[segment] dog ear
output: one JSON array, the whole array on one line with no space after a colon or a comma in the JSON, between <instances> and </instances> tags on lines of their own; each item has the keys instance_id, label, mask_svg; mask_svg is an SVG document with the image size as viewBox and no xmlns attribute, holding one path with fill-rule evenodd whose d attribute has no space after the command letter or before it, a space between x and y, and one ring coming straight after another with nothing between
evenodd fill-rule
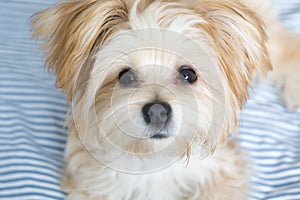
<instances>
[{"instance_id":1,"label":"dog ear","mask_svg":"<svg viewBox=\"0 0 300 200\"><path fill-rule=\"evenodd\" d=\"M31 21L32 25L32 32L33 37L41 40L45 43L40 47L45 51L46 63L50 71L54 71L56 74L56 86L63 89L67 93L69 100L72 98L72 91L79 72L80 68L84 66L87 60L91 58L93 50L98 46L103 44L110 35L115 32L120 25L126 22L128 13L128 6L125 1L120 0L110 1L86 0L75 0L73 1L62 1L45 10L38 13L33 16Z\"/></svg>"},{"instance_id":2,"label":"dog ear","mask_svg":"<svg viewBox=\"0 0 300 200\"><path fill-rule=\"evenodd\" d=\"M224 92L230 92L230 98L233 104L238 106L241 108L248 95L247 87L251 84L253 76L255 70L265 73L271 69L271 65L266 46L267 40L267 36L265 31L263 22L257 14L249 9L244 5L237 1L227 0L202 0L192 6L192 9L196 11L207 23L198 25L207 32L212 48L216 55L219 66L226 79L229 90Z\"/></svg>"}]
</instances>

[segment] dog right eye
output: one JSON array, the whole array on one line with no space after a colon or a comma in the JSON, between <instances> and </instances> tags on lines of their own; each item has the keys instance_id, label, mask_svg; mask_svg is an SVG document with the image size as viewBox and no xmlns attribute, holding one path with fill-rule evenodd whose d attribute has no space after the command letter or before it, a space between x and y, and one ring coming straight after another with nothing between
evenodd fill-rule
<instances>
[{"instance_id":1,"label":"dog right eye","mask_svg":"<svg viewBox=\"0 0 300 200\"><path fill-rule=\"evenodd\" d=\"M134 72L130 69L126 69L122 71L119 74L119 80L120 84L125 85L125 86L130 84L136 80L136 78Z\"/></svg>"},{"instance_id":2,"label":"dog right eye","mask_svg":"<svg viewBox=\"0 0 300 200\"><path fill-rule=\"evenodd\" d=\"M184 82L192 84L193 83L197 81L197 75L195 71L191 68L188 66L182 66L179 71L180 75L180 76Z\"/></svg>"}]
</instances>

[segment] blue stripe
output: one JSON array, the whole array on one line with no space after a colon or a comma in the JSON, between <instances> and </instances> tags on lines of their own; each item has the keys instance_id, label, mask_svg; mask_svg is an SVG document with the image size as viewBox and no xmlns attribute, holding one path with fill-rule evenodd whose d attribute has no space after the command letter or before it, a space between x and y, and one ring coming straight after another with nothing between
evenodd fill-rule
<instances>
[{"instance_id":1,"label":"blue stripe","mask_svg":"<svg viewBox=\"0 0 300 200\"><path fill-rule=\"evenodd\" d=\"M264 168L268 169L273 168L277 168L281 167L285 168L289 166L291 166L295 164L297 164L293 161L289 162L285 161L284 162L280 161L277 160L279 159L273 159L275 160L273 161L278 163L270 164L262 164L258 162L257 164L256 162L256 166L258 166L260 168ZM297 174L296 176L298 176ZM299 176L300 178L300 175Z\"/></svg>"},{"instance_id":2,"label":"blue stripe","mask_svg":"<svg viewBox=\"0 0 300 200\"><path fill-rule=\"evenodd\" d=\"M30 130L37 131L39 130L43 132L44 130L36 128L31 128L34 127L48 127L46 126L50 127L54 124L52 123L47 123L33 122L29 120L22 119L22 121L21 121L17 119L15 119L19 121L17 122L6 122L8 123L4 125L2 124L1 123L1 128L6 129L4 128L9 128L14 127L18 125L21 125L29 129Z\"/></svg>"},{"instance_id":3,"label":"blue stripe","mask_svg":"<svg viewBox=\"0 0 300 200\"><path fill-rule=\"evenodd\" d=\"M268 199L273 199L280 200L280 199L282 200L283 197L288 197L288 200L299 200L300 198L300 190L296 192L291 192L289 191L288 193L284 191L279 194L275 195L272 195L267 198ZM291 196L299 196L295 198L294 198Z\"/></svg>"},{"instance_id":4,"label":"blue stripe","mask_svg":"<svg viewBox=\"0 0 300 200\"><path fill-rule=\"evenodd\" d=\"M16 159L17 160L26 160L26 158L28 162L33 161L38 161L43 163L47 163L60 168L62 164L62 157L50 158L52 159L41 158L42 157L46 155L41 155L36 153L38 153L38 151L31 152L36 154L36 155L42 156L38 158L31 156L27 156L26 154L21 156L1 156L1 160L7 160L7 161ZM26 152L25 149L24 152ZM56 162L53 161L55 160ZM30 152L29 150L28 152Z\"/></svg>"},{"instance_id":5,"label":"blue stripe","mask_svg":"<svg viewBox=\"0 0 300 200\"><path fill-rule=\"evenodd\" d=\"M278 181L286 179L299 178L299 181L300 181L300 174L294 174L296 175L283 176L276 178L271 178L270 176L262 177L260 178L263 179L265 180L263 181ZM300 182L298 182L299 184Z\"/></svg>"},{"instance_id":6,"label":"blue stripe","mask_svg":"<svg viewBox=\"0 0 300 200\"><path fill-rule=\"evenodd\" d=\"M28 132L41 133L39 134L46 133L50 133L58 134L56 133L63 135L67 135L67 133L65 132L60 132L58 128L55 129L55 133L54 132L54 130L45 130L37 127L36 125L36 127L28 126L28 124L22 123L13 123L15 124L7 125L8 126L1 125L0 130L3 129L7 128L18 127L19 125L23 127L24 128L26 129L21 129L21 131L26 132L30 131ZM40 139L44 139L41 137L37 137L36 135L36 138ZM58 126L59 128L64 129L60 126ZM52 126L56 124L50 124ZM1 138L1 133L0 136ZM57 128L57 124L56 126ZM53 127L51 128L53 129ZM29 131L26 131L27 130Z\"/></svg>"},{"instance_id":7,"label":"blue stripe","mask_svg":"<svg viewBox=\"0 0 300 200\"><path fill-rule=\"evenodd\" d=\"M253 181L253 183L259 186L263 186L270 187L270 186L276 188L280 188L288 186L291 187L297 185L299 186L296 188L300 188L300 180L296 181L293 181L287 182L283 184L272 184L274 183L270 184L272 185L260 182Z\"/></svg>"},{"instance_id":8,"label":"blue stripe","mask_svg":"<svg viewBox=\"0 0 300 200\"><path fill-rule=\"evenodd\" d=\"M39 142L41 143L39 147L40 148L31 148L30 150L30 145L34 145L29 141L27 142L11 143L7 145L5 146L7 147L1 147L0 152L1 153L5 154L12 153L12 152L15 154L20 152L25 153L32 153L32 155L36 155L43 157L46 156L49 158L51 158L58 161L61 161L62 155L63 150L65 145L61 145L56 143L51 143L43 144L46 142ZM38 154L37 154L37 150L42 150L44 151L42 155ZM12 150L11 147L12 146L18 146L18 147ZM23 148L26 147L28 148Z\"/></svg>"},{"instance_id":9,"label":"blue stripe","mask_svg":"<svg viewBox=\"0 0 300 200\"><path fill-rule=\"evenodd\" d=\"M25 186L22 187L25 188L31 188L40 189L45 191L49 190L53 192L61 193L61 190L59 190L51 188L51 189L46 187L35 185L29 184ZM16 190L20 189L18 186L16 187L10 187L0 188L0 192L1 190L3 191L12 190Z\"/></svg>"},{"instance_id":10,"label":"blue stripe","mask_svg":"<svg viewBox=\"0 0 300 200\"><path fill-rule=\"evenodd\" d=\"M246 120L248 121L243 123L243 127L239 130L243 130L241 129L244 128L247 130L252 129L257 129L261 131L265 131L268 133L272 133L275 135L278 131L283 132L284 132L284 135L291 135L295 133L297 133L297 123L290 122L289 126L286 126L286 128L282 128L282 127L278 125L274 125L274 122L278 120L272 119L267 120L269 121L264 120L260 121L259 127L253 127L253 123L257 123L257 116L255 121L254 117L253 119L250 118ZM254 133L249 133L252 134L256 134ZM270 127L271 126L273 127ZM293 126L295 127L292 127Z\"/></svg>"},{"instance_id":11,"label":"blue stripe","mask_svg":"<svg viewBox=\"0 0 300 200\"><path fill-rule=\"evenodd\" d=\"M0 193L0 198L2 198L6 200L8 199L6 198L12 198L23 197L24 199L28 199L25 197L32 196L37 196L34 198L41 200L46 200L43 198L47 198L53 200L53 199L57 200L61 200L65 199L61 196L65 193L61 192L60 191L61 195L60 194L54 195L50 195L43 193L43 190L39 191L41 192L17 192L14 194L7 195L1 194Z\"/></svg>"},{"instance_id":12,"label":"blue stripe","mask_svg":"<svg viewBox=\"0 0 300 200\"><path fill-rule=\"evenodd\" d=\"M61 134L59 134L59 130L46 131L42 130L38 133L40 133L38 136L37 132L32 132L32 128L31 131L22 130L22 132L17 132L15 129L13 133L9 132L6 132L11 135L7 136L2 136L0 133L0 138L5 142L4 145L8 142L11 142L12 139L14 139L17 141L21 139L31 141L31 139L39 141L51 142L54 143L65 144L65 139L66 135L65 133Z\"/></svg>"},{"instance_id":13,"label":"blue stripe","mask_svg":"<svg viewBox=\"0 0 300 200\"><path fill-rule=\"evenodd\" d=\"M61 176L56 174L56 175L44 173L36 170L16 170L12 171L0 172L1 177L2 176L4 175L17 174L31 174L42 175L48 177L50 177L54 179L59 180Z\"/></svg>"},{"instance_id":14,"label":"blue stripe","mask_svg":"<svg viewBox=\"0 0 300 200\"><path fill-rule=\"evenodd\" d=\"M258 148L257 146L252 148L250 147L243 147L243 150L248 151L250 151L255 152L253 151L260 152L272 152L277 153L275 152L281 153L287 151L287 149L285 148L277 147L277 149L271 149L269 145L266 147L260 147ZM292 154L300 154L300 150L298 149L292 150L294 149L288 149L288 152ZM245 139L243 139L243 142L247 141L248 143L252 142L250 140L248 141Z\"/></svg>"},{"instance_id":15,"label":"blue stripe","mask_svg":"<svg viewBox=\"0 0 300 200\"><path fill-rule=\"evenodd\" d=\"M56 118L56 116L54 115L52 116L47 113L59 114L59 116L64 115L66 115L66 110L57 109L53 108L39 107L35 106L34 109L35 110L30 110L30 108L26 108L32 112L39 112L41 116L43 115L49 117L49 118L53 117L51 118ZM0 114L6 114L8 110L2 110L0 105ZM34 116L32 117L36 116L34 114L26 113L26 115L31 116L29 117ZM9 112L11 112L19 114L18 112L12 110ZM66 109L65 106L62 106L62 108ZM0 101L1 103L1 98ZM18 111L21 112L23 111ZM52 107L54 107L53 105Z\"/></svg>"},{"instance_id":16,"label":"blue stripe","mask_svg":"<svg viewBox=\"0 0 300 200\"><path fill-rule=\"evenodd\" d=\"M54 172L57 172L57 170L61 170L61 166L59 167L50 166L46 165L37 164L29 163L19 162L21 163L17 163L13 162L15 163L5 164L1 164L1 160L0 162L0 170L2 167L2 169L18 166L23 167L21 166L28 167L33 167L37 168L46 169L50 170ZM10 180L6 180L5 182L13 182L13 180L9 179ZM1 178L0 177L1 182L4 181L3 179Z\"/></svg>"}]
</instances>

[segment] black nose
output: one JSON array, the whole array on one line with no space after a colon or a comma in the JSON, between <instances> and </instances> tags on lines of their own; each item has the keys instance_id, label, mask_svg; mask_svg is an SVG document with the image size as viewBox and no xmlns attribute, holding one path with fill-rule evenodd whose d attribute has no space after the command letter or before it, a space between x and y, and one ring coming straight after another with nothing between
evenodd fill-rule
<instances>
[{"instance_id":1,"label":"black nose","mask_svg":"<svg viewBox=\"0 0 300 200\"><path fill-rule=\"evenodd\" d=\"M148 124L149 124L158 128L163 128L163 127L169 120L170 119L172 110L170 105L168 103L162 102L156 102L154 103L149 103L143 106L145 107L142 108L142 112L144 119L144 121Z\"/></svg>"}]
</instances>

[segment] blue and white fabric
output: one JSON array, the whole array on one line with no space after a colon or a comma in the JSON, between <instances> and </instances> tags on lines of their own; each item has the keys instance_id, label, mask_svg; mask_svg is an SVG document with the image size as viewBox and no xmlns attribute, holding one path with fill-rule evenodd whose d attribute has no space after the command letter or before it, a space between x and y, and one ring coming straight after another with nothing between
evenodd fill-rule
<instances>
[{"instance_id":1,"label":"blue and white fabric","mask_svg":"<svg viewBox=\"0 0 300 200\"><path fill-rule=\"evenodd\" d=\"M38 48L38 42L30 39L29 19L32 14L56 2L56 0L0 0L0 7L0 200L23 200L28 199L55 200L64 199L65 195L60 186L60 180L63 167L63 155L68 131L64 127L64 118L68 108L64 94L54 87L54 77L49 75L44 67L42 53ZM300 199L300 111L294 112L287 111L280 103L277 91L274 86L266 82L257 82L249 100L242 114L240 124L240 131L238 139L241 143L241 148L246 151L251 162L255 173L251 177L252 190L248 193L251 200L265 199L292 200ZM273 0L281 15L281 18L289 28L300 32L300 0Z\"/></svg>"}]
</instances>

